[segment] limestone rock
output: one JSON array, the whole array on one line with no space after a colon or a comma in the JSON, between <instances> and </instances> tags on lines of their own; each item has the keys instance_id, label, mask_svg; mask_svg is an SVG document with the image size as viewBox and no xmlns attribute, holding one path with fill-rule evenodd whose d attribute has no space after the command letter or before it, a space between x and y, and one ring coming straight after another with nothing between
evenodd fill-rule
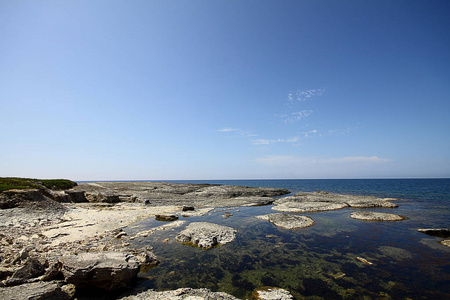
<instances>
[{"instance_id":1,"label":"limestone rock","mask_svg":"<svg viewBox=\"0 0 450 300\"><path fill-rule=\"evenodd\" d=\"M316 223L312 219L306 216L293 215L289 214L279 213L274 213L272 214L264 215L255 217L257 218L268 221L276 226L281 227L287 229L295 229L308 227L313 225Z\"/></svg>"},{"instance_id":2,"label":"limestone rock","mask_svg":"<svg viewBox=\"0 0 450 300\"><path fill-rule=\"evenodd\" d=\"M301 213L306 212L325 211L341 209L349 206L345 203L340 203L322 202L316 201L318 202L301 202L294 201L290 202L286 202L272 207L273 210L284 212Z\"/></svg>"},{"instance_id":3,"label":"limestone rock","mask_svg":"<svg viewBox=\"0 0 450 300\"><path fill-rule=\"evenodd\" d=\"M47 300L52 299L65 300L72 299L74 295L74 289L73 285L62 285L58 283L54 282L36 282L32 283L27 283L17 286L12 287L0 288L0 299L19 300L25 299L40 300Z\"/></svg>"},{"instance_id":4,"label":"limestone rock","mask_svg":"<svg viewBox=\"0 0 450 300\"><path fill-rule=\"evenodd\" d=\"M398 207L398 205L390 202L385 199L369 196L342 195L319 191L320 192L309 193L303 192L297 193L292 196L281 198L274 201L274 210L285 212L297 212L322 211L340 209L346 207L368 208L373 207L384 207L391 208Z\"/></svg>"},{"instance_id":5,"label":"limestone rock","mask_svg":"<svg viewBox=\"0 0 450 300\"><path fill-rule=\"evenodd\" d=\"M420 232L433 236L439 237L446 238L450 237L450 229L445 229L441 228L437 229L428 228L426 229L416 229Z\"/></svg>"},{"instance_id":6,"label":"limestone rock","mask_svg":"<svg viewBox=\"0 0 450 300\"><path fill-rule=\"evenodd\" d=\"M72 190L66 190L65 193L68 197L69 201L72 202L79 203L88 202L88 201L85 196L85 192L71 189Z\"/></svg>"},{"instance_id":7,"label":"limestone rock","mask_svg":"<svg viewBox=\"0 0 450 300\"><path fill-rule=\"evenodd\" d=\"M61 258L62 265L62 272L67 282L72 283L77 287L85 288L86 287L95 287L111 291L126 287L135 279L139 271L140 264L137 258L133 255L116 252L103 252L101 253L83 253L76 255L66 256Z\"/></svg>"},{"instance_id":8,"label":"limestone rock","mask_svg":"<svg viewBox=\"0 0 450 300\"><path fill-rule=\"evenodd\" d=\"M195 222L190 224L182 231L176 236L177 241L184 243L191 243L196 246L200 248L205 248L207 249L217 245L223 245L228 243L234 240L236 235L236 230L232 228L225 226L204 222Z\"/></svg>"},{"instance_id":9,"label":"limestone rock","mask_svg":"<svg viewBox=\"0 0 450 300\"><path fill-rule=\"evenodd\" d=\"M89 202L100 203L116 203L120 202L120 199L118 195L101 193L86 193L86 198Z\"/></svg>"},{"instance_id":10,"label":"limestone rock","mask_svg":"<svg viewBox=\"0 0 450 300\"><path fill-rule=\"evenodd\" d=\"M231 295L221 292L213 292L205 288L198 289L186 288L182 288L175 290L158 292L153 290L149 290L141 292L134 293L134 295L129 295L120 297L117 299L124 300L184 300L182 299L189 300L239 300L239 299ZM288 299L293 299L291 298L285 298Z\"/></svg>"},{"instance_id":11,"label":"limestone rock","mask_svg":"<svg viewBox=\"0 0 450 300\"><path fill-rule=\"evenodd\" d=\"M362 220L373 221L399 221L404 219L404 217L397 215L388 213L368 212L354 212L352 213L351 214L351 218Z\"/></svg>"},{"instance_id":12,"label":"limestone rock","mask_svg":"<svg viewBox=\"0 0 450 300\"><path fill-rule=\"evenodd\" d=\"M37 277L43 274L44 274L45 270L44 266L41 264L39 260L29 257L25 262L23 266L16 270L12 276L12 278L24 279L28 279Z\"/></svg>"},{"instance_id":13,"label":"limestone rock","mask_svg":"<svg viewBox=\"0 0 450 300\"><path fill-rule=\"evenodd\" d=\"M263 287L256 289L252 294L255 299L266 300L293 300L294 298L288 291L280 288L272 287Z\"/></svg>"}]
</instances>

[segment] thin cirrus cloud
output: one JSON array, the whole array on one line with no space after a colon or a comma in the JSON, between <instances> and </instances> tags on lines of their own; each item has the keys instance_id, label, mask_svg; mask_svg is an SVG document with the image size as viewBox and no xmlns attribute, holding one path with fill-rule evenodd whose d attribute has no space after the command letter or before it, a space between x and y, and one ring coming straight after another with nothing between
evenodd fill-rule
<instances>
[{"instance_id":1,"label":"thin cirrus cloud","mask_svg":"<svg viewBox=\"0 0 450 300\"><path fill-rule=\"evenodd\" d=\"M250 137L254 137L258 135L252 133L252 132L245 130L240 129L238 128L227 127L216 130L219 132L226 133L233 133L239 136Z\"/></svg>"},{"instance_id":2,"label":"thin cirrus cloud","mask_svg":"<svg viewBox=\"0 0 450 300\"><path fill-rule=\"evenodd\" d=\"M255 145L267 145L277 143L295 143L299 141L299 137L298 136L287 139L271 139L273 140L267 139L258 139L252 140L252 143Z\"/></svg>"},{"instance_id":3,"label":"thin cirrus cloud","mask_svg":"<svg viewBox=\"0 0 450 300\"><path fill-rule=\"evenodd\" d=\"M301 111L295 112L288 114L280 115L281 119L284 123L291 123L299 121L309 116L314 112L311 110L303 110Z\"/></svg>"},{"instance_id":4,"label":"thin cirrus cloud","mask_svg":"<svg viewBox=\"0 0 450 300\"><path fill-rule=\"evenodd\" d=\"M302 102L310 99L314 97L323 95L325 91L325 89L309 89L311 90L306 90L298 91L294 93L292 92L288 94L288 99L289 103L300 102Z\"/></svg>"}]
</instances>

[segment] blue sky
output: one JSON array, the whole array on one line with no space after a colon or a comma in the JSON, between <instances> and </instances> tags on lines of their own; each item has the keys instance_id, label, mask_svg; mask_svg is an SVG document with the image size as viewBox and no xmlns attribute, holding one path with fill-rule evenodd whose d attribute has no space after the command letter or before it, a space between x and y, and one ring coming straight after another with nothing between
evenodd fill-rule
<instances>
[{"instance_id":1,"label":"blue sky","mask_svg":"<svg viewBox=\"0 0 450 300\"><path fill-rule=\"evenodd\" d=\"M450 1L438 1L185 1L0 1L0 129L0 176L13 176L83 180L245 179L300 178L361 178L450 177Z\"/></svg>"}]
</instances>

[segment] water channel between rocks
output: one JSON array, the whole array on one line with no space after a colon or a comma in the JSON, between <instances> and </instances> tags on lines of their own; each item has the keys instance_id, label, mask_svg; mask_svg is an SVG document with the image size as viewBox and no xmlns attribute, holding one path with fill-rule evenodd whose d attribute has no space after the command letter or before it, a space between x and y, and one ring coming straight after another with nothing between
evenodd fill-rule
<instances>
[{"instance_id":1,"label":"water channel between rocks","mask_svg":"<svg viewBox=\"0 0 450 300\"><path fill-rule=\"evenodd\" d=\"M217 208L202 217L179 217L185 223L179 227L158 231L147 237L140 237L131 242L138 246L151 245L162 263L158 267L140 273L140 277L146 278L139 286L162 290L174 289L182 287L203 288L226 292L242 299L250 298L252 290L259 287L270 286L285 288L297 299L390 299L439 299L450 298L450 279L449 248L438 244L439 239L417 232L414 218L396 222L369 222L349 218L352 212L365 210L408 214L408 209L359 209L347 208L335 211L304 213L316 222L312 227L295 230L288 230L277 227L267 221L255 218L255 216L274 213L270 206L259 207ZM190 223L200 221L228 226L238 230L236 240L228 244L205 250L181 244L175 240L176 235ZM138 231L147 230L167 223L149 218L124 229L130 235ZM233 214L227 218L223 217L225 212Z\"/></svg>"}]
</instances>

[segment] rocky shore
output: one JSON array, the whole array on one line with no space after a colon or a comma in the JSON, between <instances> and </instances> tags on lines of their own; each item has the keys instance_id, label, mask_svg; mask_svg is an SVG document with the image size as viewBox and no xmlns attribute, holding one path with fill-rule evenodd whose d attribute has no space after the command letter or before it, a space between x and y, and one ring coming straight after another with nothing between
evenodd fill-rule
<instances>
[{"instance_id":1,"label":"rocky shore","mask_svg":"<svg viewBox=\"0 0 450 300\"><path fill-rule=\"evenodd\" d=\"M79 183L75 188L67 190L36 189L8 190L0 193L0 294L0 299L72 299L81 291L92 288L103 291L102 294L115 298L125 289L133 286L140 268L156 266L159 261L149 248L132 248L130 241L136 238L145 237L157 231L182 226L185 221L175 221L179 215L188 216L201 216L215 207L226 207L267 205L274 201L273 197L290 193L285 189L257 188L237 186L226 186L203 184L181 184L158 182ZM235 235L235 230L231 228L223 228L218 225L205 223L198 226L192 224L177 238L184 243L189 239L200 247L207 248L232 241ZM129 236L121 229L140 220L155 216L172 222ZM216 299L204 291L183 291L173 293L175 299L182 294L208 294L209 299ZM170 299L165 296L155 293L155 299ZM217 293L217 299L224 299L222 293ZM141 299L153 299L148 295Z\"/></svg>"},{"instance_id":2,"label":"rocky shore","mask_svg":"<svg viewBox=\"0 0 450 300\"><path fill-rule=\"evenodd\" d=\"M182 184L159 182L99 182L95 183L81 183L69 190L34 189L5 191L0 194L0 299L82 299L87 290L98 290L104 299L115 299L135 285L140 268L150 268L158 265L159 261L150 247L137 247L133 240L146 237L158 231L184 227L176 236L177 241L205 249L231 243L238 233L233 228L205 222L196 222L185 225L185 221L178 220L178 216L201 216L218 207L231 207L254 206L273 204L273 209L282 212L257 217L282 228L294 230L314 225L313 219L293 213L341 209L346 207L361 208L383 207L390 208L398 207L392 201L398 199L381 199L376 197L339 195L324 192L300 193L283 198L277 197L291 193L285 189L280 189L202 184ZM134 290L122 299L237 299L230 295L212 292L206 289L181 288L176 290L163 292ZM150 216L164 221L159 226L129 234L122 229ZM261 299L274 299L279 296L283 299L292 299L288 292L277 288L268 288L254 293L254 297ZM350 216L366 220L399 220L403 218L392 214L360 212ZM233 215L225 213L225 219Z\"/></svg>"}]
</instances>

